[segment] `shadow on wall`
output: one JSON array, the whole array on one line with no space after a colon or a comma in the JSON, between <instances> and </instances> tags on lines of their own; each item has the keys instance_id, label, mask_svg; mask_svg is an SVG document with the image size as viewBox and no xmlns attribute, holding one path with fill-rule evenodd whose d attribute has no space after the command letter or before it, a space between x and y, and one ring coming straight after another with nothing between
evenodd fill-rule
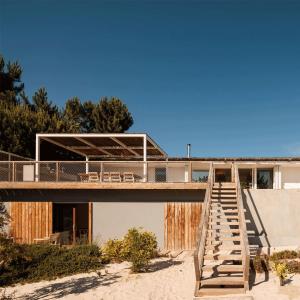
<instances>
[{"instance_id":1,"label":"shadow on wall","mask_svg":"<svg viewBox=\"0 0 300 300\"><path fill-rule=\"evenodd\" d=\"M249 190L249 189L242 190L244 208L246 209L245 216L247 224L246 223L248 234L248 238L250 249L250 255L252 256L256 255L259 250L259 248L263 247L267 247L267 253L269 256L271 246L264 226L258 210L256 206L253 198Z\"/></svg>"}]
</instances>

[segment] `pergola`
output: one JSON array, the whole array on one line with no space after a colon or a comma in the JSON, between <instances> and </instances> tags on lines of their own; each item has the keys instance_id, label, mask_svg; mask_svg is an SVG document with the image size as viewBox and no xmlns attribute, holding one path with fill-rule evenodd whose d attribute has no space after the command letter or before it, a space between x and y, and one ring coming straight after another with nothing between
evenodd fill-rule
<instances>
[{"instance_id":1,"label":"pergola","mask_svg":"<svg viewBox=\"0 0 300 300\"><path fill-rule=\"evenodd\" d=\"M153 139L146 134L116 133L105 133L101 134L95 133L82 133L76 134L58 133L56 134L36 134L36 161L40 161L40 144L42 140L44 140L57 146L80 155L84 157L87 162L91 159L95 160L97 158L102 160L107 159L134 160L140 160L144 162L144 173L148 172L146 163L148 159L167 158L167 155Z\"/></svg>"}]
</instances>

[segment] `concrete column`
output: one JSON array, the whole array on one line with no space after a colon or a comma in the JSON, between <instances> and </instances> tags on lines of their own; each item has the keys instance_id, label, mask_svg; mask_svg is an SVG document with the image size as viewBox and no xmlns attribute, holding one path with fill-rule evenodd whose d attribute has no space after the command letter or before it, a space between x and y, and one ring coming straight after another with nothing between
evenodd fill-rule
<instances>
[{"instance_id":1,"label":"concrete column","mask_svg":"<svg viewBox=\"0 0 300 300\"><path fill-rule=\"evenodd\" d=\"M40 161L40 139L38 135L36 135L36 140L35 157L36 162L35 166L35 181L39 181L39 164L37 162Z\"/></svg>"},{"instance_id":2,"label":"concrete column","mask_svg":"<svg viewBox=\"0 0 300 300\"><path fill-rule=\"evenodd\" d=\"M144 135L143 140L143 181L146 182L147 182L148 169L147 162L147 137L148 136Z\"/></svg>"},{"instance_id":3,"label":"concrete column","mask_svg":"<svg viewBox=\"0 0 300 300\"><path fill-rule=\"evenodd\" d=\"M89 159L86 155L86 165L85 163L86 173L90 172L89 171Z\"/></svg>"}]
</instances>

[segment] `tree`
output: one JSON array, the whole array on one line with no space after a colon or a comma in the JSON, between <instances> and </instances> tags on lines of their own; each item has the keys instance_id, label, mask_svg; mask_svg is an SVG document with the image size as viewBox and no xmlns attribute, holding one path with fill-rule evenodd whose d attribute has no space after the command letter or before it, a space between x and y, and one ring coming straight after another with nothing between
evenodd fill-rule
<instances>
[{"instance_id":1,"label":"tree","mask_svg":"<svg viewBox=\"0 0 300 300\"><path fill-rule=\"evenodd\" d=\"M133 119L125 104L119 99L114 97L110 98L104 97L97 104L90 101L82 101L77 97L67 100L65 106L60 109L48 99L48 95L45 88L38 89L33 96L31 102L25 94L24 89L24 85L21 81L22 69L18 63L8 63L6 67L3 57L0 54L0 150L11 152L23 156L34 157L35 151L35 137L37 133L87 133L91 132L98 133L103 133L112 132L119 133L128 130L133 123ZM48 147L47 151L50 153L58 152L61 158L65 155L62 150L54 150L53 145Z\"/></svg>"},{"instance_id":2,"label":"tree","mask_svg":"<svg viewBox=\"0 0 300 300\"><path fill-rule=\"evenodd\" d=\"M103 97L96 106L92 113L92 117L95 123L95 127L91 130L94 132L109 133L119 133L123 132L127 130L131 127L133 123L133 119L125 104L123 104L121 100L117 98L113 97L110 99Z\"/></svg>"},{"instance_id":3,"label":"tree","mask_svg":"<svg viewBox=\"0 0 300 300\"><path fill-rule=\"evenodd\" d=\"M22 69L20 65L17 61L12 63L8 62L6 65L4 58L0 53L0 101L3 101L7 103L12 103L16 104L21 100L17 97L20 95L22 99L23 97L24 83L21 82Z\"/></svg>"}]
</instances>

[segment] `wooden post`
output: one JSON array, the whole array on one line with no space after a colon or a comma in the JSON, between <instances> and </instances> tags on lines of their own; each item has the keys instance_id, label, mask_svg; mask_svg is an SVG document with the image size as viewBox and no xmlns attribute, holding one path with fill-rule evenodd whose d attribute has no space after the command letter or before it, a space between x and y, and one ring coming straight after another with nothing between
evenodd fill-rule
<instances>
[{"instance_id":1,"label":"wooden post","mask_svg":"<svg viewBox=\"0 0 300 300\"><path fill-rule=\"evenodd\" d=\"M73 216L73 240L72 242L74 246L76 242L76 206L73 206L72 210Z\"/></svg>"},{"instance_id":2,"label":"wooden post","mask_svg":"<svg viewBox=\"0 0 300 300\"><path fill-rule=\"evenodd\" d=\"M88 240L89 244L91 244L93 239L92 237L93 231L92 233L93 225L92 227L93 221L93 203L91 202L89 202L88 207Z\"/></svg>"}]
</instances>

